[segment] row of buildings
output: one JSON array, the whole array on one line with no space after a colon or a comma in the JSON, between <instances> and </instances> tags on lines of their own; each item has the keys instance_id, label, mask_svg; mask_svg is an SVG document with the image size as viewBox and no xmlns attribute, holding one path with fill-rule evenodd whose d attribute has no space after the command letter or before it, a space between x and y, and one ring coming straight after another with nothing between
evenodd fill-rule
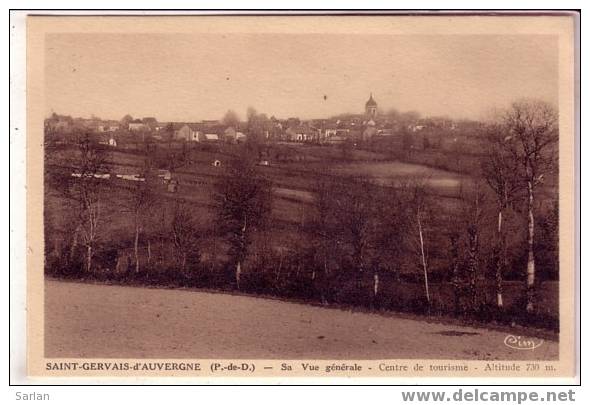
<instances>
[{"instance_id":1,"label":"row of buildings","mask_svg":"<svg viewBox=\"0 0 590 405\"><path fill-rule=\"evenodd\" d=\"M118 140L125 136L141 136L143 140L147 136L156 141L215 142L223 141L232 142L242 142L249 136L255 136L270 140L282 142L307 142L323 144L341 144L348 141L357 142L385 139L390 143L397 144L401 147L421 148L425 145L435 145L444 142L455 142L461 135L456 132L456 124L450 120L414 117L404 120L379 113L378 104L371 94L364 106L364 114L347 114L327 119L301 120L297 118L279 119L258 115L256 122L226 124L217 120L206 120L194 123L160 122L155 117L145 117L141 119L134 119L128 115L119 121L104 120L94 117L89 119L75 118L54 114L45 121L46 133L64 133L73 132L76 128L83 129L102 134L103 142L115 146Z\"/></svg>"}]
</instances>

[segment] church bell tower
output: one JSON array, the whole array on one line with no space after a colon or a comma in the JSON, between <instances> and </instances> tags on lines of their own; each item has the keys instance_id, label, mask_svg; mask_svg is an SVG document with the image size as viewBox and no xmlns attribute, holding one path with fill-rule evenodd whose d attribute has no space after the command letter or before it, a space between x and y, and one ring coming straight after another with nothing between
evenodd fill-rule
<instances>
[{"instance_id":1,"label":"church bell tower","mask_svg":"<svg viewBox=\"0 0 590 405\"><path fill-rule=\"evenodd\" d=\"M365 107L365 113L368 119L375 119L377 115L377 104L375 100L373 98L371 92L369 100L366 102Z\"/></svg>"}]
</instances>

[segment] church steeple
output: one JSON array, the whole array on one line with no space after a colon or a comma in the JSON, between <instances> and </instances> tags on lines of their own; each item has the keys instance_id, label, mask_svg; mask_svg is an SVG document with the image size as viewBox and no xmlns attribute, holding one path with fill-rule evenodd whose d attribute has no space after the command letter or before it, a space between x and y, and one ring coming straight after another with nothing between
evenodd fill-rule
<instances>
[{"instance_id":1,"label":"church steeple","mask_svg":"<svg viewBox=\"0 0 590 405\"><path fill-rule=\"evenodd\" d=\"M377 104L375 100L373 98L372 93L370 93L370 97L368 101L366 102L365 107L365 112L368 118L373 119L376 117L377 113Z\"/></svg>"}]
</instances>

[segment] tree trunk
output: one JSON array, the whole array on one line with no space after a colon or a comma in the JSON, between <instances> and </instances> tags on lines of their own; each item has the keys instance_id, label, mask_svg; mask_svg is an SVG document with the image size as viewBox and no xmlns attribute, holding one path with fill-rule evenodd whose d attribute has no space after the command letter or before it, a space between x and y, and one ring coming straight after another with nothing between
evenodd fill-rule
<instances>
[{"instance_id":1,"label":"tree trunk","mask_svg":"<svg viewBox=\"0 0 590 405\"><path fill-rule=\"evenodd\" d=\"M364 248L362 239L362 235L355 244L355 253L356 267L358 268L356 281L357 283L357 287L359 294L363 293L363 286L364 266L365 262L364 255Z\"/></svg>"},{"instance_id":2,"label":"tree trunk","mask_svg":"<svg viewBox=\"0 0 590 405\"><path fill-rule=\"evenodd\" d=\"M211 260L211 264L210 268L213 273L213 269L214 270L217 257L216 253L217 251L216 247L217 245L215 238L215 236L212 240L213 244L212 245Z\"/></svg>"},{"instance_id":3,"label":"tree trunk","mask_svg":"<svg viewBox=\"0 0 590 405\"><path fill-rule=\"evenodd\" d=\"M278 286L278 282L280 277L281 271L282 270L283 258L282 253L279 260L279 265L278 270L276 274L275 281L275 286Z\"/></svg>"},{"instance_id":4,"label":"tree trunk","mask_svg":"<svg viewBox=\"0 0 590 405\"><path fill-rule=\"evenodd\" d=\"M91 271L92 259L92 253L93 255L92 246L88 244L87 249L86 267L86 271L89 273Z\"/></svg>"},{"instance_id":5,"label":"tree trunk","mask_svg":"<svg viewBox=\"0 0 590 405\"><path fill-rule=\"evenodd\" d=\"M62 256L61 245L62 240L61 239L56 237L56 238L53 239L53 248L51 252L51 256L55 258L59 258Z\"/></svg>"},{"instance_id":6,"label":"tree trunk","mask_svg":"<svg viewBox=\"0 0 590 405\"><path fill-rule=\"evenodd\" d=\"M323 265L324 269L322 284L321 288L322 302L324 305L327 304L326 293L328 290L329 281L328 274L328 270L327 257L328 256L324 255L324 261Z\"/></svg>"},{"instance_id":7,"label":"tree trunk","mask_svg":"<svg viewBox=\"0 0 590 405\"><path fill-rule=\"evenodd\" d=\"M149 266L151 262L151 243L149 239L147 241L147 251L148 255L147 260L147 265Z\"/></svg>"},{"instance_id":8,"label":"tree trunk","mask_svg":"<svg viewBox=\"0 0 590 405\"><path fill-rule=\"evenodd\" d=\"M379 277L378 273L374 273L373 281L373 289L374 297L377 297L379 290Z\"/></svg>"},{"instance_id":9,"label":"tree trunk","mask_svg":"<svg viewBox=\"0 0 590 405\"><path fill-rule=\"evenodd\" d=\"M501 310L503 307L503 274L505 266L506 258L506 249L503 230L503 211L501 208L498 213L498 256L496 266L496 284L497 306Z\"/></svg>"},{"instance_id":10,"label":"tree trunk","mask_svg":"<svg viewBox=\"0 0 590 405\"><path fill-rule=\"evenodd\" d=\"M240 238L240 251L238 254L240 259L237 260L236 270L235 275L236 286L239 291L240 289L241 268L241 264L242 258L246 257L245 253L246 245L246 237L247 221L247 217L244 217L244 221L243 226L241 229Z\"/></svg>"},{"instance_id":11,"label":"tree trunk","mask_svg":"<svg viewBox=\"0 0 590 405\"><path fill-rule=\"evenodd\" d=\"M240 286L241 268L241 263L242 262L238 261L236 267L235 278L237 289L240 290Z\"/></svg>"},{"instance_id":12,"label":"tree trunk","mask_svg":"<svg viewBox=\"0 0 590 405\"><path fill-rule=\"evenodd\" d=\"M460 299L461 293L460 289L459 264L458 241L458 237L454 233L451 237L451 246L452 268L452 282L454 294L454 305L455 313L459 315L460 309Z\"/></svg>"},{"instance_id":13,"label":"tree trunk","mask_svg":"<svg viewBox=\"0 0 590 405\"><path fill-rule=\"evenodd\" d=\"M425 290L427 302L430 306L430 298L428 280L428 274L425 254L424 245L423 233L421 224L420 215L417 216L419 234L421 253L422 264L424 273Z\"/></svg>"},{"instance_id":14,"label":"tree trunk","mask_svg":"<svg viewBox=\"0 0 590 405\"><path fill-rule=\"evenodd\" d=\"M80 229L80 225L78 225L75 230L74 233L71 246L70 245L69 260L70 264L73 260L76 252L76 249L78 245L78 240Z\"/></svg>"},{"instance_id":15,"label":"tree trunk","mask_svg":"<svg viewBox=\"0 0 590 405\"><path fill-rule=\"evenodd\" d=\"M472 225L468 230L469 238L469 287L471 299L471 310L475 311L477 307L477 286L478 264L478 230L476 226Z\"/></svg>"},{"instance_id":16,"label":"tree trunk","mask_svg":"<svg viewBox=\"0 0 590 405\"><path fill-rule=\"evenodd\" d=\"M138 245L139 239L139 231L140 231L139 227L136 222L135 232L134 245L135 266L135 273L139 273L140 269L139 252L139 243Z\"/></svg>"},{"instance_id":17,"label":"tree trunk","mask_svg":"<svg viewBox=\"0 0 590 405\"><path fill-rule=\"evenodd\" d=\"M526 289L527 287L527 298L526 311L531 313L534 309L535 281L535 269L534 246L534 229L535 225L534 216L534 190L532 181L528 181L528 191L529 195L528 204L528 249L527 272Z\"/></svg>"},{"instance_id":18,"label":"tree trunk","mask_svg":"<svg viewBox=\"0 0 590 405\"><path fill-rule=\"evenodd\" d=\"M87 246L87 271L89 272L92 266L93 250L93 246L96 240L96 236L98 223L99 211L99 205L97 201L95 204L88 204L88 232L85 236L85 242Z\"/></svg>"}]
</instances>

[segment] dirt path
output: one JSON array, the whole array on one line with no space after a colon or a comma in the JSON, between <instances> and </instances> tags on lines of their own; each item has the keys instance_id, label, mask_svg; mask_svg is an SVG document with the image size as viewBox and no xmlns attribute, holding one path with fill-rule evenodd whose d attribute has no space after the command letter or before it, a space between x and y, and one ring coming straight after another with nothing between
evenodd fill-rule
<instances>
[{"instance_id":1,"label":"dirt path","mask_svg":"<svg viewBox=\"0 0 590 405\"><path fill-rule=\"evenodd\" d=\"M429 323L422 321L315 307L266 299L189 291L110 286L51 281L46 282L45 348L47 357L158 358L220 358L335 359L404 359L408 358L506 360L556 359L558 355L558 343L546 341L536 350L515 350L504 345L505 333L464 327Z\"/></svg>"}]
</instances>

